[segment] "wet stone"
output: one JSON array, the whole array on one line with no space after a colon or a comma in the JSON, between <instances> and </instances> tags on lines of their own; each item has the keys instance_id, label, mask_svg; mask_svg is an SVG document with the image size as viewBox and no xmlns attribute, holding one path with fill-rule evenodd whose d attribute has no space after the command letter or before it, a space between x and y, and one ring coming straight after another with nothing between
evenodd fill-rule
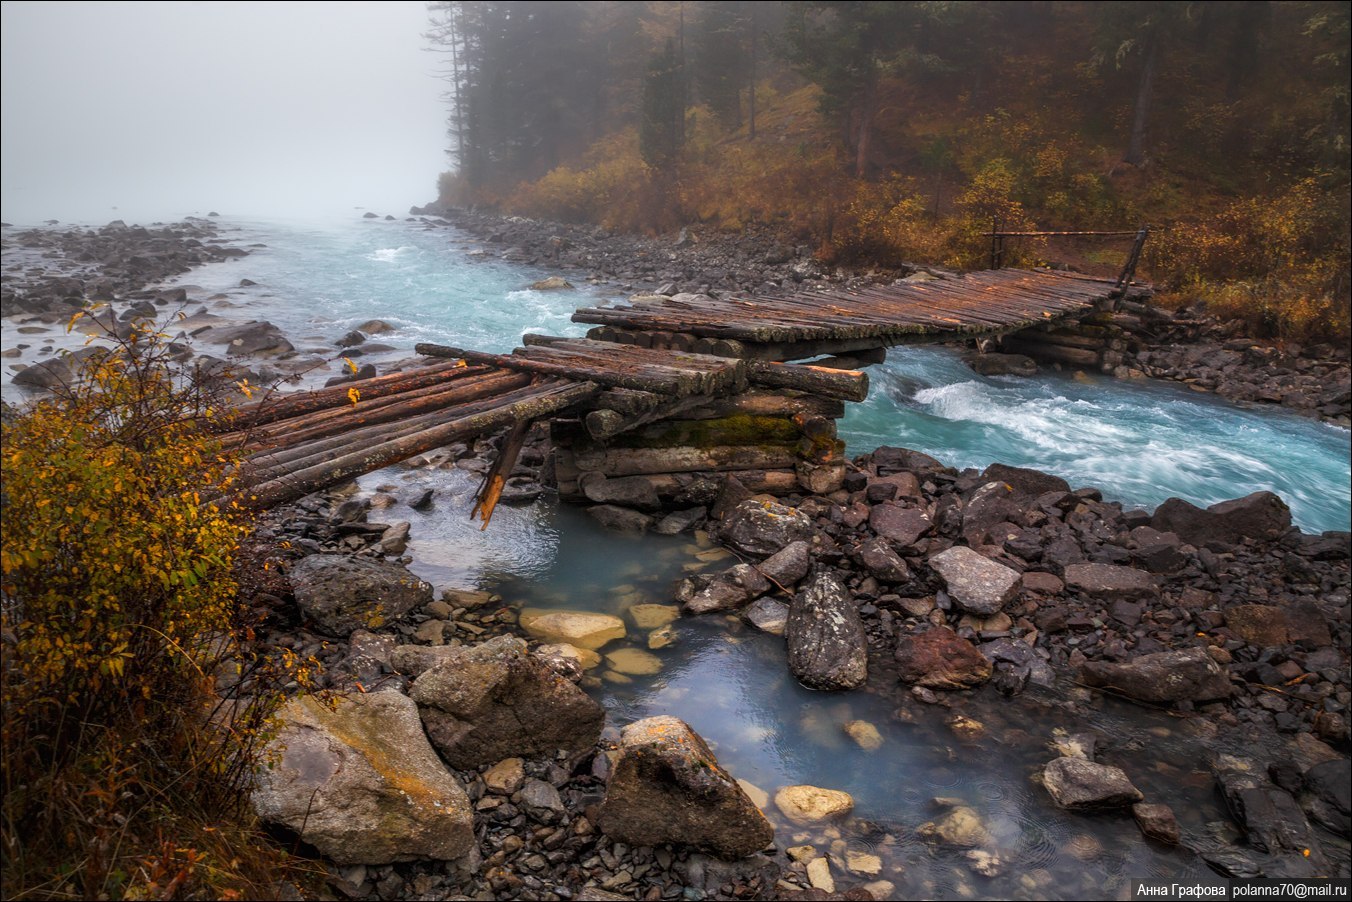
<instances>
[{"instance_id":1,"label":"wet stone","mask_svg":"<svg viewBox=\"0 0 1352 902\"><path fill-rule=\"evenodd\" d=\"M927 564L944 580L949 597L963 610L976 614L988 616L996 613L1017 594L1020 583L1020 574L1010 568L991 560L968 548L958 546L930 557Z\"/></svg>"},{"instance_id":2,"label":"wet stone","mask_svg":"<svg viewBox=\"0 0 1352 902\"><path fill-rule=\"evenodd\" d=\"M1179 826L1171 808L1164 804L1139 802L1132 806L1132 813L1143 834L1148 838L1167 844L1178 844L1181 836Z\"/></svg>"}]
</instances>

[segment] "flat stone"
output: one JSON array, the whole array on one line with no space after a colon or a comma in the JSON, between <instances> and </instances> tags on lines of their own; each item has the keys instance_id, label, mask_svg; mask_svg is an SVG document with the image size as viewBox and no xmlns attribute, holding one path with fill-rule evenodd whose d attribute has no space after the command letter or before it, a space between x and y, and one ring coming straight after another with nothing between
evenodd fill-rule
<instances>
[{"instance_id":1,"label":"flat stone","mask_svg":"<svg viewBox=\"0 0 1352 902\"><path fill-rule=\"evenodd\" d=\"M606 654L605 659L610 668L616 672L628 675L650 675L659 672L663 666L661 660L649 652L638 648L625 647Z\"/></svg>"},{"instance_id":2,"label":"flat stone","mask_svg":"<svg viewBox=\"0 0 1352 902\"><path fill-rule=\"evenodd\" d=\"M773 635L783 635L786 625L790 606L769 597L757 600L743 610L742 617L758 629Z\"/></svg>"},{"instance_id":3,"label":"flat stone","mask_svg":"<svg viewBox=\"0 0 1352 902\"><path fill-rule=\"evenodd\" d=\"M827 789L806 785L784 786L775 792L774 801L781 813L790 821L799 825L815 824L843 816L853 809L854 799L844 791Z\"/></svg>"},{"instance_id":4,"label":"flat stone","mask_svg":"<svg viewBox=\"0 0 1352 902\"><path fill-rule=\"evenodd\" d=\"M847 869L853 873L863 876L876 876L882 872L882 862L879 856L854 850L848 850L845 856Z\"/></svg>"},{"instance_id":5,"label":"flat stone","mask_svg":"<svg viewBox=\"0 0 1352 902\"><path fill-rule=\"evenodd\" d=\"M597 650L614 640L624 638L627 632L622 620L612 615L598 613L527 608L520 613L519 625L532 635L543 639L561 641L582 649Z\"/></svg>"},{"instance_id":6,"label":"flat stone","mask_svg":"<svg viewBox=\"0 0 1352 902\"><path fill-rule=\"evenodd\" d=\"M673 605L651 604L637 604L631 606L626 612L637 628L644 630L653 630L669 624L679 618L680 614L679 608Z\"/></svg>"},{"instance_id":7,"label":"flat stone","mask_svg":"<svg viewBox=\"0 0 1352 902\"><path fill-rule=\"evenodd\" d=\"M517 757L512 757L499 762L483 773L482 777L489 792L501 795L510 795L520 789L524 784L526 779L523 760Z\"/></svg>"},{"instance_id":8,"label":"flat stone","mask_svg":"<svg viewBox=\"0 0 1352 902\"><path fill-rule=\"evenodd\" d=\"M1043 773L1044 784L1057 805L1069 809L1082 809L1124 807L1141 801L1143 797L1121 769L1075 757L1060 757L1047 764Z\"/></svg>"},{"instance_id":9,"label":"flat stone","mask_svg":"<svg viewBox=\"0 0 1352 902\"><path fill-rule=\"evenodd\" d=\"M1010 568L989 559L967 547L957 546L928 558L928 564L945 582L949 596L961 609L973 613L988 616L998 612L1017 595L1020 583L1020 574Z\"/></svg>"},{"instance_id":10,"label":"flat stone","mask_svg":"<svg viewBox=\"0 0 1352 902\"><path fill-rule=\"evenodd\" d=\"M1148 572L1129 567L1107 564L1072 564L1064 567L1065 581L1068 588L1092 598L1110 600L1147 600L1158 596L1158 587L1155 577Z\"/></svg>"},{"instance_id":11,"label":"flat stone","mask_svg":"<svg viewBox=\"0 0 1352 902\"><path fill-rule=\"evenodd\" d=\"M580 648L567 643L553 643L539 646L535 652L540 656L546 658L556 656L564 657L575 661L581 669L587 670L593 669L601 663L601 655L595 651Z\"/></svg>"},{"instance_id":12,"label":"flat stone","mask_svg":"<svg viewBox=\"0 0 1352 902\"><path fill-rule=\"evenodd\" d=\"M876 535L892 542L899 547L911 546L932 528L932 521L924 511L890 502L872 506L869 517L869 525Z\"/></svg>"},{"instance_id":13,"label":"flat stone","mask_svg":"<svg viewBox=\"0 0 1352 902\"><path fill-rule=\"evenodd\" d=\"M1232 692L1227 672L1202 648L1193 648L1143 655L1124 663L1097 661L1086 662L1079 669L1080 680L1090 687L1112 689L1131 698L1153 703L1196 702L1227 698Z\"/></svg>"},{"instance_id":14,"label":"flat stone","mask_svg":"<svg viewBox=\"0 0 1352 902\"><path fill-rule=\"evenodd\" d=\"M991 838L986 826L975 809L964 805L957 805L934 821L923 824L917 829L917 833L924 838L961 848L970 848L988 845Z\"/></svg>"},{"instance_id":15,"label":"flat stone","mask_svg":"<svg viewBox=\"0 0 1352 902\"><path fill-rule=\"evenodd\" d=\"M875 751L883 745L883 738L875 725L863 720L854 720L844 724L843 728L845 733L861 748L867 751Z\"/></svg>"},{"instance_id":16,"label":"flat stone","mask_svg":"<svg viewBox=\"0 0 1352 902\"><path fill-rule=\"evenodd\" d=\"M830 871L829 859L825 857L818 857L811 860L807 866L807 876L812 887L827 893L835 893L835 883Z\"/></svg>"}]
</instances>

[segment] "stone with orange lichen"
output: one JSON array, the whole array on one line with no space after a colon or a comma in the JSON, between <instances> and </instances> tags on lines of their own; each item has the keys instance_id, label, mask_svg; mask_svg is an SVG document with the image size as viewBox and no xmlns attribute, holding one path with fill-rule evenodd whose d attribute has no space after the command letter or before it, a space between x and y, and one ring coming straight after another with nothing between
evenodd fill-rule
<instances>
[{"instance_id":1,"label":"stone with orange lichen","mask_svg":"<svg viewBox=\"0 0 1352 902\"><path fill-rule=\"evenodd\" d=\"M280 732L268 750L275 759L271 767L260 768L252 795L253 806L264 821L285 825L335 863L376 865L425 858L445 860L460 858L474 846L473 821L466 792L429 745L413 701L397 691L386 691L342 698L333 709L310 697L290 701L282 711Z\"/></svg>"}]
</instances>

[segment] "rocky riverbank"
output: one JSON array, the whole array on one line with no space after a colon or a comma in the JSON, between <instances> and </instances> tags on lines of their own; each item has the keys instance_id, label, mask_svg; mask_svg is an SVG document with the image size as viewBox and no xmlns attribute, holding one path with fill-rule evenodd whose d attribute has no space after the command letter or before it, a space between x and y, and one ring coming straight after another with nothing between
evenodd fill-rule
<instances>
[{"instance_id":1,"label":"rocky riverbank","mask_svg":"<svg viewBox=\"0 0 1352 902\"><path fill-rule=\"evenodd\" d=\"M781 666L806 686L887 698L898 721L927 728L937 721L960 743L999 730L1019 749L1057 739L1029 790L1062 808L1131 811L1151 841L1181 842L1219 872L1240 875L1347 874L1350 621L1347 533L1302 535L1279 499L1265 493L1200 510L1176 499L1147 515L1045 474L1009 467L957 471L912 450L885 447L852 462L843 488L828 495L757 497L728 480L713 505L688 508L664 527L687 535L688 580L657 594L629 591L622 614L532 609L511 594L434 588L409 570L408 541L418 527L392 515L446 504L416 477L444 470L484 473L495 438L423 455L368 493L353 485L269 513L242 568L245 601L267 614L260 643L322 662L319 686L338 696L333 709L298 700L287 711L278 767L263 777L255 800L261 814L328 862L335 891L350 898L636 899L892 897L904 875L886 851L912 840L958 862L954 882L916 892L969 895L1010 868L1011 842L960 797L938 796L907 829L861 823L835 786L747 786L723 770L701 738L660 717L621 731L586 693L650 673L656 656L691 619L785 636ZM1093 735L1033 735L1033 713L1050 708L1086 720L1102 692L1168 711L1208 749L1211 778L1237 811L1238 828L1217 838L1180 828L1167 791L1141 798L1148 760ZM546 490L549 447L540 433L520 456L509 500L526 501ZM672 261L649 256L618 274L636 288L677 271ZM794 248L774 273L798 285L844 277L796 271L806 256ZM845 735L864 749L877 741L877 725L851 720ZM1028 893L1043 897L1054 890L1046 871L1028 875ZM981 715L983 700L1006 699L1003 717ZM690 287L722 291L699 268ZM718 251L731 279L737 247ZM223 679L221 690L248 692L250 685ZM1075 847L1094 856L1088 834Z\"/></svg>"},{"instance_id":2,"label":"rocky riverbank","mask_svg":"<svg viewBox=\"0 0 1352 902\"><path fill-rule=\"evenodd\" d=\"M754 811L720 776L724 803L700 822L710 832L696 844L687 828L620 819L613 811L681 809L690 769L719 774L694 738L651 747L652 735L631 740L563 685L587 687L645 672L687 617L718 614L785 638L783 665L805 686L890 696L903 723L943 719L961 741L988 731L973 703L992 694L1015 699L1033 717L1048 705L1087 720L1099 691L1169 712L1208 752L1215 785L1233 804L1240 830L1223 843L1181 830L1168 797L1144 797L1131 781L1148 775L1092 731L1058 740L1037 789L1066 810L1131 810L1150 840L1183 844L1224 875L1346 874L1351 632L1347 533L1301 534L1278 498L1262 493L1202 510L1175 499L1150 516L1043 473L1001 466L959 472L916 452L887 447L853 461L845 488L828 496L754 497L729 480L715 505L685 512L696 572L664 598L633 599L625 615L534 610L492 592L445 591L440 598L395 563L374 563L403 552L409 524L371 522L398 501L412 509L429 502L415 476L446 466L475 471L493 450L487 440L410 462L411 488L385 484L369 495L347 490L308 500L292 512L275 512L264 539L290 544L288 573L266 597L277 631L265 641L324 659L327 687L411 697L425 730L467 792L464 806L482 862L340 860L333 885L353 899L460 894L475 898L784 898L836 889L886 898L896 889L871 850L847 840L850 799L830 787L741 787L776 828L777 849L723 860ZM973 880L1002 873L1001 848L977 811L951 799L918 831L939 849L963 850ZM670 769L623 771L627 743L677 763ZM846 733L861 746L877 740L872 724L852 721ZM438 666L461 682L432 691L427 673ZM526 685L564 693L533 706ZM362 625L378 598L389 622ZM506 721L520 748L492 735ZM350 572L353 553L371 568L358 579ZM516 664L473 664L466 662L504 654ZM516 474L524 487L540 474L529 465Z\"/></svg>"},{"instance_id":3,"label":"rocky riverbank","mask_svg":"<svg viewBox=\"0 0 1352 902\"><path fill-rule=\"evenodd\" d=\"M460 209L439 210L415 207L414 213L434 215L500 249L501 259L564 271L572 277L634 293L746 293L885 285L923 269L851 271L818 263L807 246L785 242L769 229L751 230L733 237L713 230L684 230L674 239L615 234L601 228L540 221ZM1125 345L1120 375L1176 380L1200 391L1214 392L1235 403L1274 404L1342 426L1352 425L1352 372L1348 348L1253 340L1242 335L1242 324L1210 317L1203 306L1192 306L1173 313L1156 308Z\"/></svg>"}]
</instances>

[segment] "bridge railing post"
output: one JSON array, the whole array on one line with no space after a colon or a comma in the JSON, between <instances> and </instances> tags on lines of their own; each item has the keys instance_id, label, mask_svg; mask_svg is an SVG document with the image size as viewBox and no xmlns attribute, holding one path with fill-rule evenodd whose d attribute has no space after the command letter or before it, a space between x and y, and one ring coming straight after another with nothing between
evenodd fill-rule
<instances>
[{"instance_id":1,"label":"bridge railing post","mask_svg":"<svg viewBox=\"0 0 1352 902\"><path fill-rule=\"evenodd\" d=\"M1149 233L1149 227L1143 224L1136 235L1130 254L1116 283L1116 287L1119 293L1124 293L1132 280Z\"/></svg>"}]
</instances>

